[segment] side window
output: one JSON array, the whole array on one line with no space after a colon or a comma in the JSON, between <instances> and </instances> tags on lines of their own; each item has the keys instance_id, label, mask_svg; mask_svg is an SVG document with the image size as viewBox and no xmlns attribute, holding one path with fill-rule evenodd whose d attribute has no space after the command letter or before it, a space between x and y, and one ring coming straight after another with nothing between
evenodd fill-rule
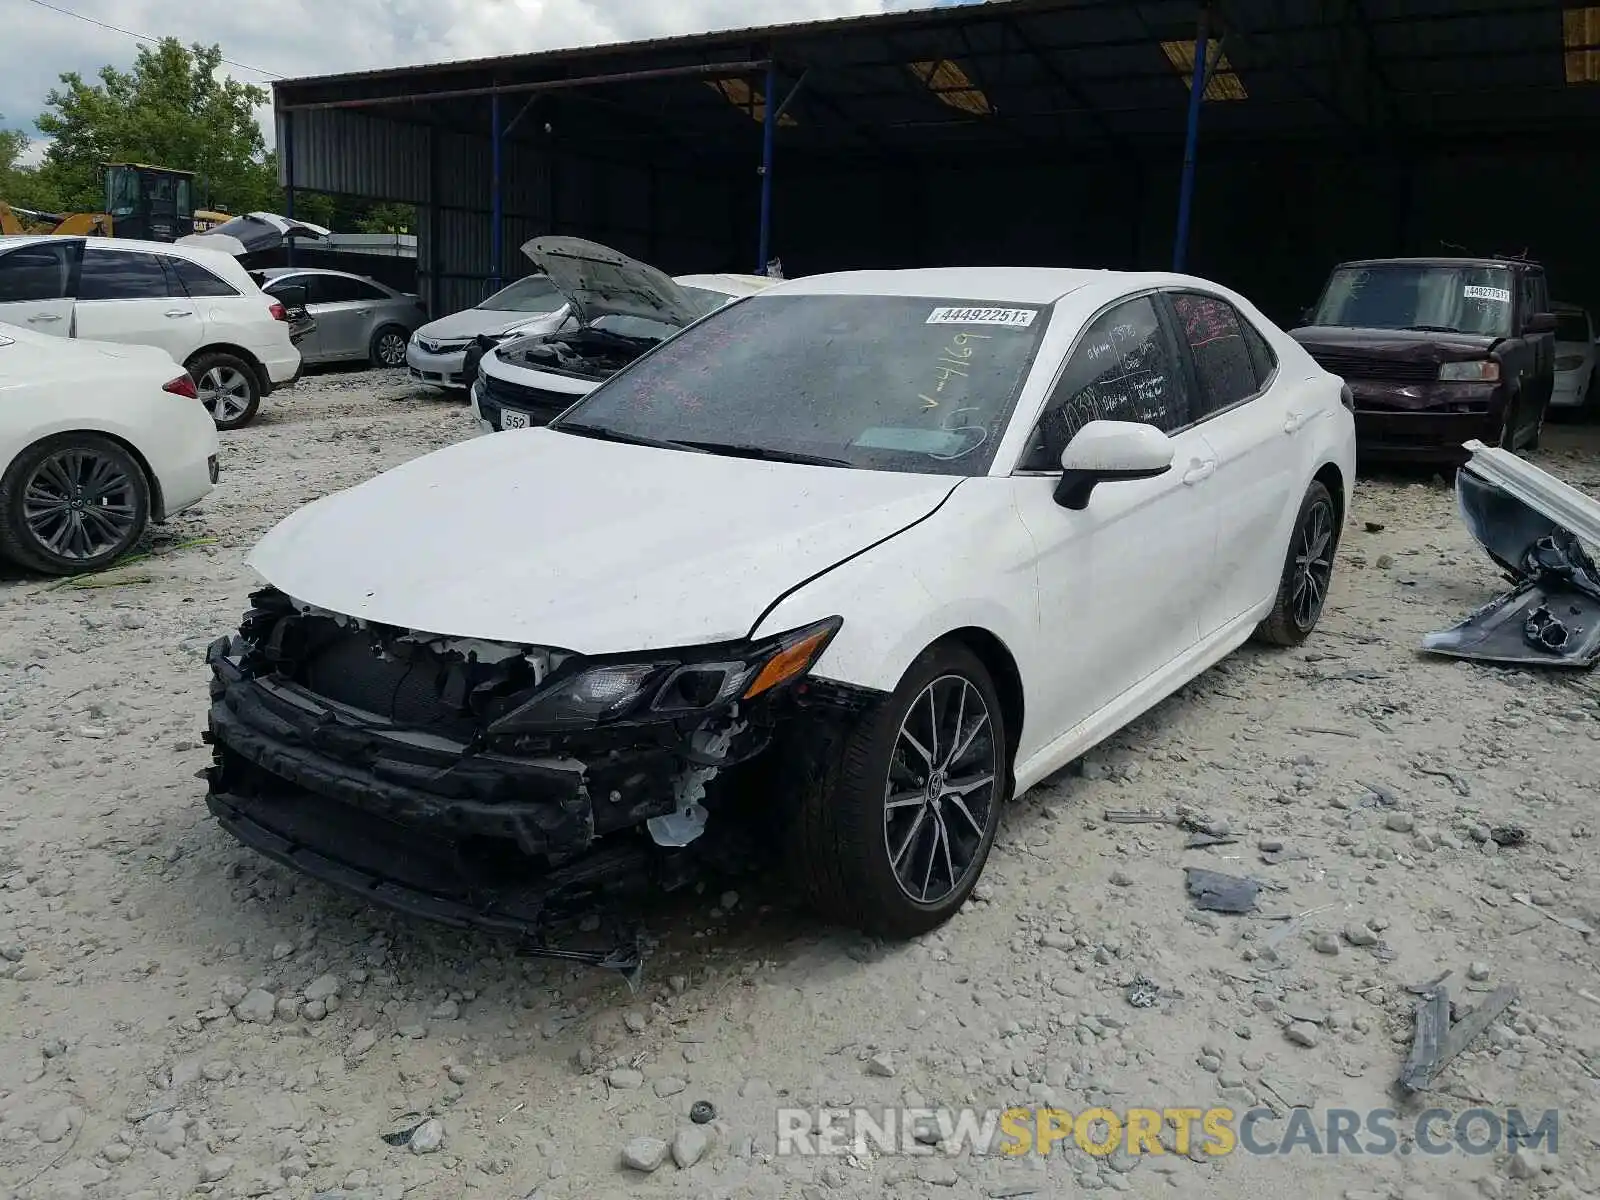
<instances>
[{"instance_id":1,"label":"side window","mask_svg":"<svg viewBox=\"0 0 1600 1200\"><path fill-rule=\"evenodd\" d=\"M333 275L314 276L316 283L315 300L325 303L372 301L385 298L381 292L360 280Z\"/></svg>"},{"instance_id":2,"label":"side window","mask_svg":"<svg viewBox=\"0 0 1600 1200\"><path fill-rule=\"evenodd\" d=\"M196 298L235 296L239 294L236 289L205 268L189 260L168 255L165 260L167 266L176 276L189 297Z\"/></svg>"},{"instance_id":3,"label":"side window","mask_svg":"<svg viewBox=\"0 0 1600 1200\"><path fill-rule=\"evenodd\" d=\"M108 250L92 246L85 249L77 299L81 301L119 300L165 298L169 296L168 277L157 255L135 252Z\"/></svg>"},{"instance_id":4,"label":"side window","mask_svg":"<svg viewBox=\"0 0 1600 1200\"><path fill-rule=\"evenodd\" d=\"M1190 423L1189 405L1181 377L1174 365L1169 342L1151 298L1143 297L1122 303L1102 314L1085 330L1047 405L1027 465L1028 469L1050 469L1077 431L1097 419L1150 423L1168 433Z\"/></svg>"},{"instance_id":5,"label":"side window","mask_svg":"<svg viewBox=\"0 0 1600 1200\"><path fill-rule=\"evenodd\" d=\"M1265 388L1275 374L1278 368L1277 354L1256 327L1246 318L1241 315L1241 325L1249 351L1259 390Z\"/></svg>"},{"instance_id":6,"label":"side window","mask_svg":"<svg viewBox=\"0 0 1600 1200\"><path fill-rule=\"evenodd\" d=\"M1195 293L1174 293L1171 298L1180 334L1190 352L1199 389L1194 418L1198 420L1246 399L1260 391L1261 383L1245 331L1247 324L1230 304L1218 298Z\"/></svg>"},{"instance_id":7,"label":"side window","mask_svg":"<svg viewBox=\"0 0 1600 1200\"><path fill-rule=\"evenodd\" d=\"M71 269L70 245L64 244L33 244L22 246L0 255L0 303L56 300L68 298Z\"/></svg>"}]
</instances>

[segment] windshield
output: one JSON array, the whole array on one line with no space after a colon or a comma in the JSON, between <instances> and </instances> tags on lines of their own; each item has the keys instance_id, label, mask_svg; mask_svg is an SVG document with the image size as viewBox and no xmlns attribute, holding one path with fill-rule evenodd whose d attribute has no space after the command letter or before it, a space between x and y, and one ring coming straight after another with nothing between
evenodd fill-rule
<instances>
[{"instance_id":1,"label":"windshield","mask_svg":"<svg viewBox=\"0 0 1600 1200\"><path fill-rule=\"evenodd\" d=\"M682 327L667 322L629 315L614 314L600 317L591 324L591 329L636 339L666 340Z\"/></svg>"},{"instance_id":2,"label":"windshield","mask_svg":"<svg viewBox=\"0 0 1600 1200\"><path fill-rule=\"evenodd\" d=\"M1511 334L1513 282L1509 269L1488 266L1437 264L1394 263L1335 270L1312 316L1311 325L1400 330L1430 330L1499 336Z\"/></svg>"},{"instance_id":3,"label":"windshield","mask_svg":"<svg viewBox=\"0 0 1600 1200\"><path fill-rule=\"evenodd\" d=\"M761 456L823 457L855 468L975 476L987 472L1048 320L1049 308L951 299L846 295L766 295L723 308L671 339L597 389L558 423L631 440L728 447Z\"/></svg>"},{"instance_id":4,"label":"windshield","mask_svg":"<svg viewBox=\"0 0 1600 1200\"><path fill-rule=\"evenodd\" d=\"M695 304L698 311L701 315L707 314L729 302L733 297L724 293L709 289L692 286L680 285L682 291L688 295Z\"/></svg>"},{"instance_id":5,"label":"windshield","mask_svg":"<svg viewBox=\"0 0 1600 1200\"><path fill-rule=\"evenodd\" d=\"M567 304L566 297L544 275L531 275L518 280L478 304L477 308L486 310L536 314L554 312Z\"/></svg>"},{"instance_id":6,"label":"windshield","mask_svg":"<svg viewBox=\"0 0 1600 1200\"><path fill-rule=\"evenodd\" d=\"M1588 319L1583 313L1557 313L1557 325L1554 338L1559 342L1570 343L1587 343L1590 339Z\"/></svg>"}]
</instances>

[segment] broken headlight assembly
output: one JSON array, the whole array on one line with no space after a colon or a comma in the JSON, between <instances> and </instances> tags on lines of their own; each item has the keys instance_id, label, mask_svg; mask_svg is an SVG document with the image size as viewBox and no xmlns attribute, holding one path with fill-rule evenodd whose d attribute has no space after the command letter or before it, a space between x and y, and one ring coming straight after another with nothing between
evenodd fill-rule
<instances>
[{"instance_id":1,"label":"broken headlight assembly","mask_svg":"<svg viewBox=\"0 0 1600 1200\"><path fill-rule=\"evenodd\" d=\"M1490 360L1445 363L1440 366L1438 379L1445 382L1498 382L1500 378L1500 363Z\"/></svg>"},{"instance_id":2,"label":"broken headlight assembly","mask_svg":"<svg viewBox=\"0 0 1600 1200\"><path fill-rule=\"evenodd\" d=\"M636 724L703 717L734 704L767 695L805 677L842 625L842 618L834 617L760 642L708 648L703 658L682 653L643 657L630 661L593 663L574 660L571 669L557 673L526 697L510 699L510 708L488 725L490 736L571 732L619 723Z\"/></svg>"}]
</instances>

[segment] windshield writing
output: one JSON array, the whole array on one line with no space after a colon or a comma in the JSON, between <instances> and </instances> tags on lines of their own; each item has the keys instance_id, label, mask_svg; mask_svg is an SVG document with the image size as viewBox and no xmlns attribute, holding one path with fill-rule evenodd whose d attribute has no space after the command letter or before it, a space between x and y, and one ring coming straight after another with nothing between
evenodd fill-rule
<instances>
[{"instance_id":1,"label":"windshield writing","mask_svg":"<svg viewBox=\"0 0 1600 1200\"><path fill-rule=\"evenodd\" d=\"M715 313L667 342L601 387L569 414L572 422L638 438L687 443L736 444L770 452L836 460L860 468L974 476L987 471L1045 327L1047 310L1039 306L986 308L942 298L807 295L754 297Z\"/></svg>"},{"instance_id":2,"label":"windshield writing","mask_svg":"<svg viewBox=\"0 0 1600 1200\"><path fill-rule=\"evenodd\" d=\"M1311 319L1312 325L1401 330L1446 331L1503 337L1511 333L1513 282L1510 270L1489 266L1424 264L1387 264L1335 271Z\"/></svg>"}]
</instances>

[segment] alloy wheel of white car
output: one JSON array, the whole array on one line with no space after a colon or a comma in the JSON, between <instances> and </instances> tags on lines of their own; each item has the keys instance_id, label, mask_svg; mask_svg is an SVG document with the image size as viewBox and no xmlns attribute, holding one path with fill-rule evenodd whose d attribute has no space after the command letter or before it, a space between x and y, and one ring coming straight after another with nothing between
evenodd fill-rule
<instances>
[{"instance_id":1,"label":"alloy wheel of white car","mask_svg":"<svg viewBox=\"0 0 1600 1200\"><path fill-rule=\"evenodd\" d=\"M105 437L88 433L57 435L25 451L0 483L0 543L9 557L31 568L54 574L75 573L104 566L126 553L142 535L149 517L149 486L138 463L123 448Z\"/></svg>"},{"instance_id":2,"label":"alloy wheel of white car","mask_svg":"<svg viewBox=\"0 0 1600 1200\"><path fill-rule=\"evenodd\" d=\"M260 404L260 388L247 365L232 355L218 353L205 355L191 364L190 369L201 401L219 429L229 430L241 427L253 418Z\"/></svg>"}]
</instances>

